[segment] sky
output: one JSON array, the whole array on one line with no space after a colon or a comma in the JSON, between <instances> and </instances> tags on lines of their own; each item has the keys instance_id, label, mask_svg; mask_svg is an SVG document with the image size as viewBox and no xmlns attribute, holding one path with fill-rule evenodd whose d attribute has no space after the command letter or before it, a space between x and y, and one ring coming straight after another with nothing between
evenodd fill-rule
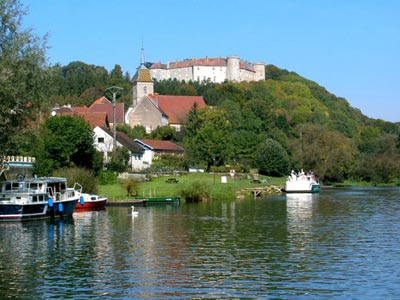
<instances>
[{"instance_id":1,"label":"sky","mask_svg":"<svg viewBox=\"0 0 400 300\"><path fill-rule=\"evenodd\" d=\"M394 0L194 0L159 0L145 1L123 0L19 0L28 13L23 19L23 27L32 28L35 35L40 36L48 35L48 60L51 65L58 63L64 66L74 61L105 67L110 72L117 63L123 71L133 75L140 63L141 48L144 48L146 61L163 63L191 58L222 57L237 55L242 59L252 62L264 62L296 73L319 84L335 95L346 99L350 105L369 117L394 122L400 122L400 1Z\"/></svg>"}]
</instances>

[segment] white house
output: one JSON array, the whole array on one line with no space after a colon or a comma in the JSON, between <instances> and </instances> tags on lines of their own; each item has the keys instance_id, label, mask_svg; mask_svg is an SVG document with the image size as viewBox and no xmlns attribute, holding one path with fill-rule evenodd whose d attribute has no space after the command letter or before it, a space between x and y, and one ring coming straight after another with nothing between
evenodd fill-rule
<instances>
[{"instance_id":1,"label":"white house","mask_svg":"<svg viewBox=\"0 0 400 300\"><path fill-rule=\"evenodd\" d=\"M149 167L149 164L145 163L144 156L145 150L132 139L122 132L116 132L116 144L117 148L126 147L130 153L129 166L132 171L136 171L144 169ZM103 153L103 162L107 164L110 160L114 145L113 132L103 127L96 126L93 131L94 133L94 146L96 150Z\"/></svg>"},{"instance_id":2,"label":"white house","mask_svg":"<svg viewBox=\"0 0 400 300\"><path fill-rule=\"evenodd\" d=\"M169 155L183 157L184 152L184 148L180 146L169 141L154 140L148 139L135 139L135 142L139 145L144 149L143 159L144 163L150 165L155 161L159 159L165 155Z\"/></svg>"}]
</instances>

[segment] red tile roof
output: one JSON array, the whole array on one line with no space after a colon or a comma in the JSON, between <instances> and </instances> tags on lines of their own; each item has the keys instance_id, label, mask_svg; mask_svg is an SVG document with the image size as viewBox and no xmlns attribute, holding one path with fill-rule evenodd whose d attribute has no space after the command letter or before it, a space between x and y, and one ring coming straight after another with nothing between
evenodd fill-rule
<instances>
[{"instance_id":1,"label":"red tile roof","mask_svg":"<svg viewBox=\"0 0 400 300\"><path fill-rule=\"evenodd\" d=\"M164 64L160 62L157 62L151 65L150 69L166 69L187 68L195 66L211 66L215 67L222 66L227 66L227 60L224 58L218 57L220 58L212 58L192 59L188 59L181 61L171 62L167 64ZM240 69L244 69L253 72L255 72L253 65L249 62L241 60L240 63Z\"/></svg>"},{"instance_id":2,"label":"red tile roof","mask_svg":"<svg viewBox=\"0 0 400 300\"><path fill-rule=\"evenodd\" d=\"M184 148L178 145L173 143L170 141L155 140L147 139L142 139L138 140L138 139L135 141L139 141L137 142L142 143L150 147L154 150L159 151L178 152L184 152Z\"/></svg>"},{"instance_id":3,"label":"red tile roof","mask_svg":"<svg viewBox=\"0 0 400 300\"><path fill-rule=\"evenodd\" d=\"M168 116L170 124L183 124L187 119L187 115L196 102L199 108L205 107L205 103L202 96L185 96L163 95L149 95L150 98L158 100L158 105L161 110Z\"/></svg>"},{"instance_id":4,"label":"red tile roof","mask_svg":"<svg viewBox=\"0 0 400 300\"><path fill-rule=\"evenodd\" d=\"M107 98L103 96L95 101L88 109L88 112L106 112L110 123L124 123L124 103L116 103L116 122L114 122L114 117L113 106L112 102L107 99Z\"/></svg>"},{"instance_id":5,"label":"red tile roof","mask_svg":"<svg viewBox=\"0 0 400 300\"><path fill-rule=\"evenodd\" d=\"M170 61L169 65L158 62L154 64L149 68L151 69L167 69L168 66L170 69L179 68L184 68L196 66L226 66L227 64L226 59L222 58L204 58L200 59L189 59L181 61L171 62Z\"/></svg>"},{"instance_id":6,"label":"red tile roof","mask_svg":"<svg viewBox=\"0 0 400 300\"><path fill-rule=\"evenodd\" d=\"M93 130L96 126L103 127L109 127L107 115L107 113L103 112L87 112L89 113L78 114L81 115L90 125L91 130Z\"/></svg>"}]
</instances>

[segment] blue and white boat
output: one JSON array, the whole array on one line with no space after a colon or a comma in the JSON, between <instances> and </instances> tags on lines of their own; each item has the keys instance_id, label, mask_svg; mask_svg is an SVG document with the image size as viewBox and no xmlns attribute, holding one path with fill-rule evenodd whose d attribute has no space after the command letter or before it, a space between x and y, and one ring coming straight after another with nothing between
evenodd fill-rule
<instances>
[{"instance_id":1,"label":"blue and white boat","mask_svg":"<svg viewBox=\"0 0 400 300\"><path fill-rule=\"evenodd\" d=\"M24 179L23 175L18 178L13 180L6 180L1 183L0 200L0 221L20 221L34 219L59 218L72 216L77 203L80 200L82 187L76 183L73 188L68 188L66 178L58 177L46 177Z\"/></svg>"}]
</instances>

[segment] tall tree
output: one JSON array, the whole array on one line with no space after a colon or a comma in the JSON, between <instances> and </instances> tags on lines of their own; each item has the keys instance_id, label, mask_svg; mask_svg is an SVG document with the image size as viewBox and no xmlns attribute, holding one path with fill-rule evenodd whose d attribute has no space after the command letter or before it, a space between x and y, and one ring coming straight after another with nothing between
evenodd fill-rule
<instances>
[{"instance_id":1,"label":"tall tree","mask_svg":"<svg viewBox=\"0 0 400 300\"><path fill-rule=\"evenodd\" d=\"M96 152L93 145L93 136L88 123L83 118L67 115L49 118L42 126L40 135L38 141L38 145L35 150L35 155L37 159L37 172L41 175L49 175L56 169L68 167L80 167L92 169L96 169Z\"/></svg>"},{"instance_id":2,"label":"tall tree","mask_svg":"<svg viewBox=\"0 0 400 300\"><path fill-rule=\"evenodd\" d=\"M22 19L26 12L18 0L0 0L0 108L0 157L5 154L16 154L15 136L20 133L28 121L32 120L39 108L41 102L44 97L45 72L43 71L46 63L45 55L46 37L40 38L33 35L30 29L23 29L21 25Z\"/></svg>"}]
</instances>

